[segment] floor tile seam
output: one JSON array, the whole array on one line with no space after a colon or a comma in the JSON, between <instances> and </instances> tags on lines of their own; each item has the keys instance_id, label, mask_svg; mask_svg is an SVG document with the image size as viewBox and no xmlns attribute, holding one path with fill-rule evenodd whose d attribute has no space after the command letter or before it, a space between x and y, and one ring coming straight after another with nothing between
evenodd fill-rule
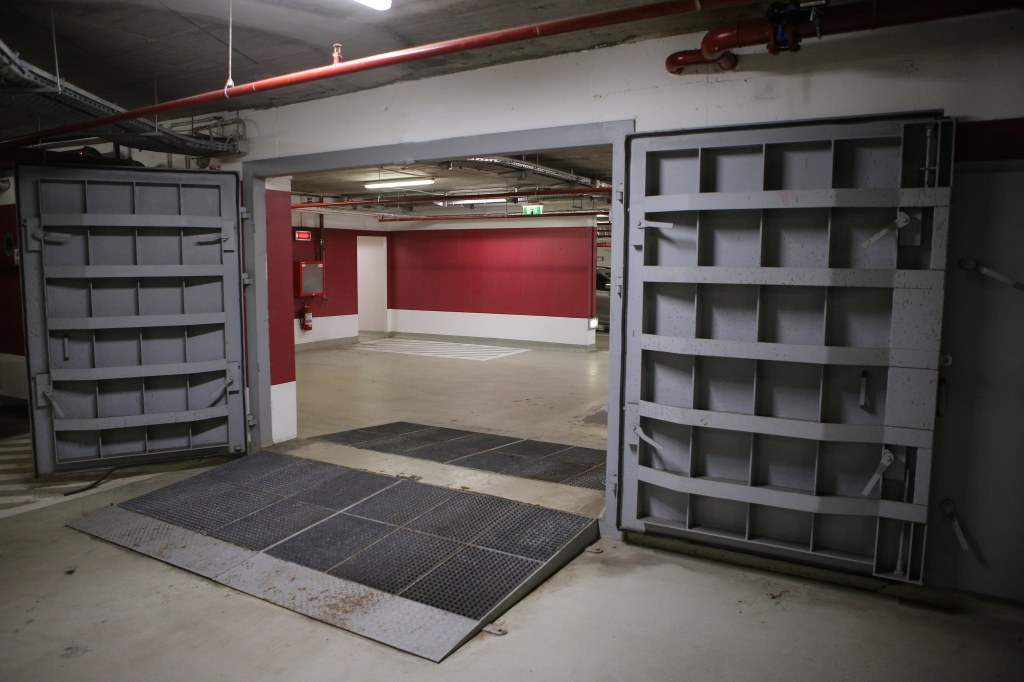
<instances>
[{"instance_id":1,"label":"floor tile seam","mask_svg":"<svg viewBox=\"0 0 1024 682\"><path fill-rule=\"evenodd\" d=\"M305 526L294 533L260 550L255 550L259 553L266 553L273 548L341 514L345 513L346 510L369 499L383 491L389 489L399 482L396 482L339 510L335 510L317 505L311 505L332 511L332 513L320 520L312 524ZM365 519L388 525L394 525L371 519ZM348 516L354 516L356 515L346 514ZM295 501L301 502L299 499Z\"/></svg>"},{"instance_id":2,"label":"floor tile seam","mask_svg":"<svg viewBox=\"0 0 1024 682\"><path fill-rule=\"evenodd\" d=\"M454 459L443 462L445 464L451 464L460 460L463 459L499 449L508 445L515 444L513 443L510 443L502 445L493 447L482 450L458 457ZM515 443L522 442L521 440L519 441L515 441ZM468 468L467 466L462 468Z\"/></svg>"},{"instance_id":3,"label":"floor tile seam","mask_svg":"<svg viewBox=\"0 0 1024 682\"><path fill-rule=\"evenodd\" d=\"M474 541L479 539L486 533L493 529L499 522L504 520L518 510L513 508L500 515L484 528L476 534L469 540L455 540L468 544L473 545ZM409 530L434 537L438 537L444 539L451 539L444 536L412 528L407 528ZM496 498L500 500L505 498Z\"/></svg>"},{"instance_id":4,"label":"floor tile seam","mask_svg":"<svg viewBox=\"0 0 1024 682\"><path fill-rule=\"evenodd\" d=\"M591 473L599 469L607 469L606 463L600 463L602 464L595 465L582 471L578 472L577 476L578 475L582 475L586 474Z\"/></svg>"},{"instance_id":5,"label":"floor tile seam","mask_svg":"<svg viewBox=\"0 0 1024 682\"><path fill-rule=\"evenodd\" d=\"M255 487L255 483L265 477L260 477L260 479L242 483L231 483L231 485L259 492L263 492L276 495L285 499L291 499L303 492L311 488L316 486L318 482L311 483L307 486L288 494L275 493L268 490L263 490ZM336 479L354 470L340 465L333 465L341 471L338 475L327 478L320 482ZM319 460L306 460L313 462L319 462ZM323 464L331 464L325 462Z\"/></svg>"},{"instance_id":6,"label":"floor tile seam","mask_svg":"<svg viewBox=\"0 0 1024 682\"><path fill-rule=\"evenodd\" d=\"M327 568L321 572L328 574L346 562L361 554L395 534L401 527L382 521L372 519L368 519L350 514L345 515L351 518L355 518L385 525L390 526L391 530L369 544ZM331 576L336 578L343 579L338 576Z\"/></svg>"},{"instance_id":7,"label":"floor tile seam","mask_svg":"<svg viewBox=\"0 0 1024 682\"><path fill-rule=\"evenodd\" d=\"M463 541L437 536L419 531L414 530L405 526L396 526L392 530L369 545L363 548L324 571L325 573L329 573L342 565L364 553L393 535L400 530L404 530L417 533L429 537L434 537L452 542L460 546L452 555L441 560L436 564L432 565L424 574L432 571L435 567L449 558L463 551L469 544ZM352 515L348 515L357 518L363 518ZM392 594L398 595L398 591Z\"/></svg>"},{"instance_id":8,"label":"floor tile seam","mask_svg":"<svg viewBox=\"0 0 1024 682\"><path fill-rule=\"evenodd\" d=\"M325 464L331 466L338 466L312 459L302 458L295 458L300 461L293 462L279 469L269 472L250 481L242 485L253 485L271 476L279 475L288 469L294 467L300 467L307 463ZM339 469L344 469L344 467L339 467Z\"/></svg>"},{"instance_id":9,"label":"floor tile seam","mask_svg":"<svg viewBox=\"0 0 1024 682\"><path fill-rule=\"evenodd\" d=\"M394 595L401 597L412 589L418 584L450 562L470 549L472 545L466 544L463 547L429 569L408 585ZM440 609L449 613L456 613L445 609ZM402 597L416 602L409 597Z\"/></svg>"},{"instance_id":10,"label":"floor tile seam","mask_svg":"<svg viewBox=\"0 0 1024 682\"><path fill-rule=\"evenodd\" d=\"M553 481L530 476L520 475L506 471L473 467L466 466L457 462L489 451L485 451L443 462L436 462L446 466L456 466L460 468L507 476L515 478L524 478L530 480L548 483L564 484L561 482L572 477L584 474L603 465L597 465L591 469L584 470L572 473L559 481ZM539 461L540 458L533 458L507 453L511 456L515 456L528 461ZM582 488L585 486L569 486L574 487ZM386 454L395 454L393 453L383 453Z\"/></svg>"},{"instance_id":11,"label":"floor tile seam","mask_svg":"<svg viewBox=\"0 0 1024 682\"><path fill-rule=\"evenodd\" d=\"M397 524L382 520L350 513L348 515L354 517L395 526L399 528L404 528L409 524L444 504L458 495L462 491L458 491L442 486L435 486L428 484L423 484L431 487L454 491L455 494L435 504L413 518L402 524ZM389 488L394 487L389 485Z\"/></svg>"},{"instance_id":12,"label":"floor tile seam","mask_svg":"<svg viewBox=\"0 0 1024 682\"><path fill-rule=\"evenodd\" d=\"M404 452L409 452L435 445L439 445L445 443L452 443L462 439L470 437L476 433L474 432L444 440L431 442L411 449ZM434 428L451 428L449 427L431 427ZM405 454L403 453L392 453L395 454Z\"/></svg>"},{"instance_id":13,"label":"floor tile seam","mask_svg":"<svg viewBox=\"0 0 1024 682\"><path fill-rule=\"evenodd\" d=\"M528 574L518 581L513 589L505 592L498 603L513 593L525 582L544 566L546 562L503 552L486 547L475 545L468 545L454 553L446 559L433 567L395 595L402 597L420 583L438 571L444 566L471 549L478 549L524 560L536 565ZM450 611L440 609L449 613L457 613ZM403 597L414 601L418 601L407 597Z\"/></svg>"},{"instance_id":14,"label":"floor tile seam","mask_svg":"<svg viewBox=\"0 0 1024 682\"><path fill-rule=\"evenodd\" d=\"M327 507L295 499L291 497L285 497L269 505L239 518L213 530L211 532L218 532L230 526L243 521L275 505L287 502L292 502L310 507L314 507L329 512L336 511Z\"/></svg>"},{"instance_id":15,"label":"floor tile seam","mask_svg":"<svg viewBox=\"0 0 1024 682\"><path fill-rule=\"evenodd\" d=\"M305 565L270 554L271 550L308 531L344 513L339 510L316 522L310 525L305 526L294 533L260 550L254 550L258 554L265 554L279 560L284 561L298 565Z\"/></svg>"}]
</instances>

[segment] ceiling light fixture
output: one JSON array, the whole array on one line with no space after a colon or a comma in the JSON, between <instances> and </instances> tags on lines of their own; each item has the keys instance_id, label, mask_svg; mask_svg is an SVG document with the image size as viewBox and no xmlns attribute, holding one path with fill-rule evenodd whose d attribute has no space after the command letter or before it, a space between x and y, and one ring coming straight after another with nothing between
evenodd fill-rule
<instances>
[{"instance_id":1,"label":"ceiling light fixture","mask_svg":"<svg viewBox=\"0 0 1024 682\"><path fill-rule=\"evenodd\" d=\"M485 204L506 203L506 199L502 198L488 198L484 199L473 199L451 200L440 202L433 202L436 204L444 206L463 205Z\"/></svg>"},{"instance_id":2,"label":"ceiling light fixture","mask_svg":"<svg viewBox=\"0 0 1024 682\"><path fill-rule=\"evenodd\" d=\"M390 9L392 5L392 0L354 0L363 5L376 10L381 11Z\"/></svg>"},{"instance_id":3,"label":"ceiling light fixture","mask_svg":"<svg viewBox=\"0 0 1024 682\"><path fill-rule=\"evenodd\" d=\"M435 182L435 178L412 178L410 179L403 179L368 183L363 186L367 189L382 189L431 185Z\"/></svg>"}]
</instances>

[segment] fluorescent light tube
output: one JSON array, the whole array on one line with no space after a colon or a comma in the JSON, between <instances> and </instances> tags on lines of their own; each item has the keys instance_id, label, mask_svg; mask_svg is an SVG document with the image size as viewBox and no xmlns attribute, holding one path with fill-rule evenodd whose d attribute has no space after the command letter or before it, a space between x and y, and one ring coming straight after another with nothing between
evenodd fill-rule
<instances>
[{"instance_id":1,"label":"fluorescent light tube","mask_svg":"<svg viewBox=\"0 0 1024 682\"><path fill-rule=\"evenodd\" d=\"M354 0L357 2L365 6L381 11L390 9L392 5L392 0Z\"/></svg>"},{"instance_id":2,"label":"fluorescent light tube","mask_svg":"<svg viewBox=\"0 0 1024 682\"><path fill-rule=\"evenodd\" d=\"M476 199L454 200L450 200L446 202L449 205L462 205L485 204L506 203L506 199L502 198L490 198L488 199Z\"/></svg>"},{"instance_id":3,"label":"fluorescent light tube","mask_svg":"<svg viewBox=\"0 0 1024 682\"><path fill-rule=\"evenodd\" d=\"M382 189L417 186L431 185L435 183L435 178L413 178L407 179L384 181L368 183L364 185L366 189Z\"/></svg>"}]
</instances>

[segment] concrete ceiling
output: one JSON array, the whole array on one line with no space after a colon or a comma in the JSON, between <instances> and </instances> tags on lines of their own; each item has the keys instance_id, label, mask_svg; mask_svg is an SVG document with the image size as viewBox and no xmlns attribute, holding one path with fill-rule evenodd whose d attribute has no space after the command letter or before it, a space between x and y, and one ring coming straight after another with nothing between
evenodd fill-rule
<instances>
[{"instance_id":1,"label":"concrete ceiling","mask_svg":"<svg viewBox=\"0 0 1024 682\"><path fill-rule=\"evenodd\" d=\"M441 202L479 194L585 189L588 185L582 182L569 182L537 172L488 164L479 164L461 159L452 159L445 162L362 168L295 175L291 178L293 191L310 201L362 200L385 200L381 204L316 210L323 213L345 213L352 212L408 216L467 215L521 213L521 203L542 203L546 214L580 211L607 211L611 194L598 192L571 196L545 196L541 198L517 197L505 203L438 205L421 199L431 196ZM547 150L542 153L514 154L505 156L541 168L550 168L588 178L599 183L611 183L612 151L610 144L586 147ZM435 184L425 187L384 190L367 190L364 184L380 180L400 179L414 176L433 179ZM412 197L418 200L404 203L400 200Z\"/></svg>"},{"instance_id":2,"label":"concrete ceiling","mask_svg":"<svg viewBox=\"0 0 1024 682\"><path fill-rule=\"evenodd\" d=\"M222 88L228 76L228 0L3 0L0 4L0 38L29 62L50 72L56 71L51 23L52 19L61 78L127 109ZM346 60L498 29L647 4L653 0L561 0L557 2L477 0L395 0L392 9L380 13L349 0L234 0L233 81L240 83L328 64L333 43L342 43ZM750 8L693 13L478 50L365 72L217 104L209 109L271 107L498 64L667 35L698 31L740 17L763 16L764 2L754 2ZM6 137L54 124L16 111L0 109L0 123Z\"/></svg>"},{"instance_id":3,"label":"concrete ceiling","mask_svg":"<svg viewBox=\"0 0 1024 682\"><path fill-rule=\"evenodd\" d=\"M228 0L3 0L0 4L0 39L32 64L61 78L102 98L128 109L222 88L228 76ZM233 79L236 84L329 64L333 43L342 43L345 60L489 31L646 4L654 0L561 0L557 2L477 0L395 0L391 11L377 12L350 0L234 0ZM693 13L487 48L364 72L211 105L202 111L280 106L416 79L663 36L699 31L733 20L763 15L766 2L752 2L749 8ZM293 178L295 191L310 195L360 199L382 196L363 187L368 178L408 173L437 177L429 193L461 193L580 187L539 175L495 167L485 168L459 165L360 169ZM510 156L608 182L611 174L611 148L597 147ZM65 122L43 119L0 105L0 125L4 139ZM546 199L545 212L603 207L604 195L594 199ZM359 209L422 214L452 213L454 209L426 204ZM454 212L495 212L492 206L457 207ZM404 190L383 195L389 197L423 193Z\"/></svg>"}]
</instances>

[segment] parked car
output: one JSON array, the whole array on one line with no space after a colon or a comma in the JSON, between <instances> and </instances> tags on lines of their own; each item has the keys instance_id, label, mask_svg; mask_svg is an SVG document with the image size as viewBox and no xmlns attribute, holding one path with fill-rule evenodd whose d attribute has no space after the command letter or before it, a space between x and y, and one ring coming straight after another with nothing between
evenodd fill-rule
<instances>
[{"instance_id":1,"label":"parked car","mask_svg":"<svg viewBox=\"0 0 1024 682\"><path fill-rule=\"evenodd\" d=\"M598 329L602 331L608 331L610 323L610 298L611 276L610 268L604 267L598 267L596 270L596 314L598 321Z\"/></svg>"}]
</instances>

